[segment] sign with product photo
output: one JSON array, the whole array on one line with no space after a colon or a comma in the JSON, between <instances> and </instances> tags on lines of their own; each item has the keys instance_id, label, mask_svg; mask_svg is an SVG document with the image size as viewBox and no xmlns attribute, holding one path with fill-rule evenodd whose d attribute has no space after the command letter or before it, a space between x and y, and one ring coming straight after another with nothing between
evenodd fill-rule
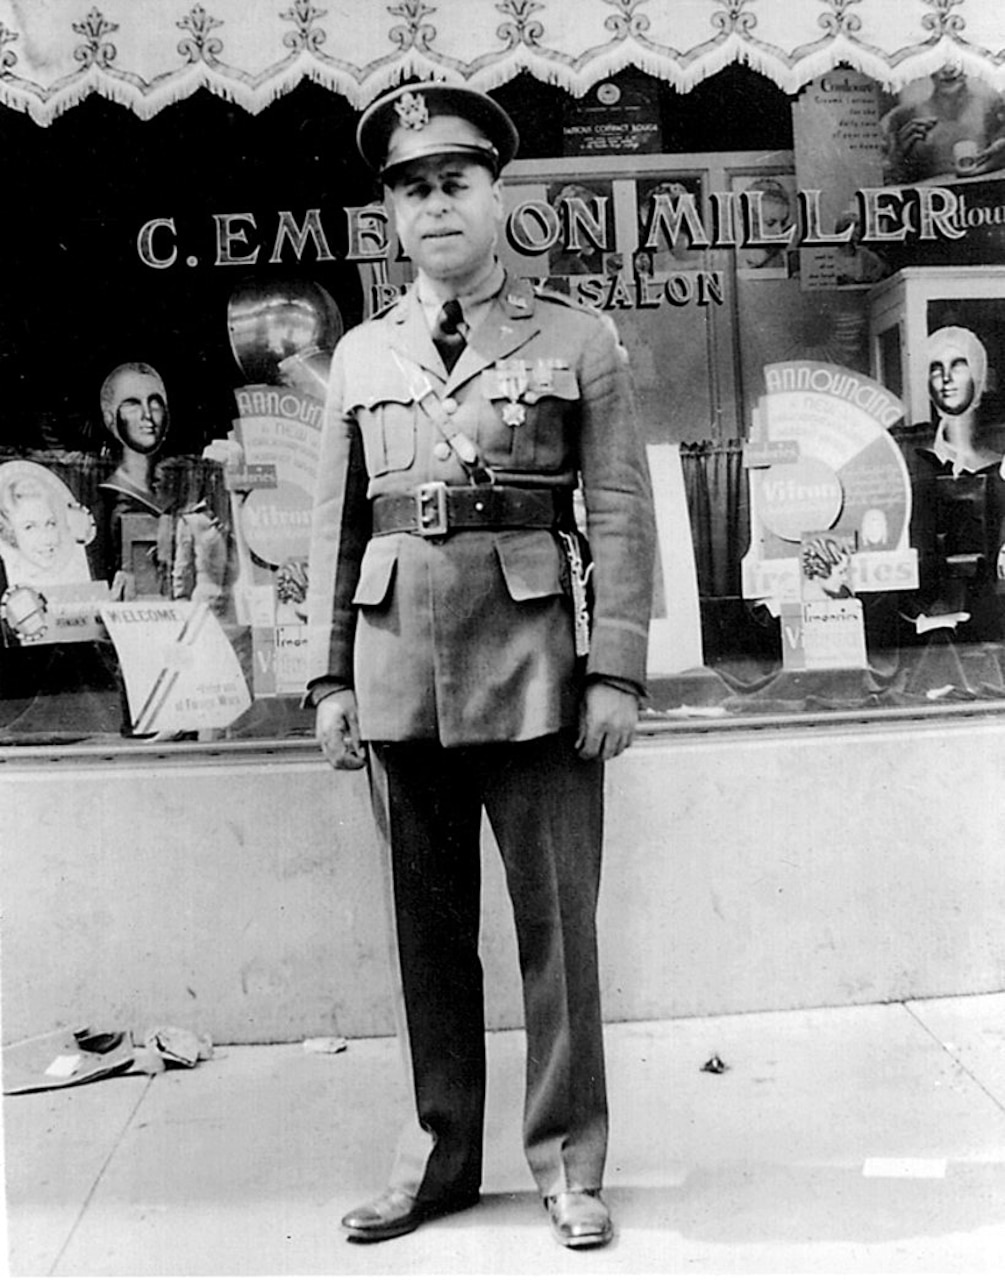
<instances>
[{"instance_id":1,"label":"sign with product photo","mask_svg":"<svg viewBox=\"0 0 1005 1280\"><path fill-rule=\"evenodd\" d=\"M757 405L751 435L762 456L748 455L755 462L770 459L767 447L786 441L797 450L797 460L748 468L750 486L751 542L742 564L743 596L775 604L800 603L806 598L806 539L809 534L829 553L837 546L847 552L847 592L909 590L918 586L917 553L909 544L911 485L904 457L888 430L904 416L902 402L868 376L836 366L807 360L769 366L764 371L768 390Z\"/></svg>"},{"instance_id":2,"label":"sign with product photo","mask_svg":"<svg viewBox=\"0 0 1005 1280\"><path fill-rule=\"evenodd\" d=\"M80 504L65 483L51 469L20 457L0 464L0 635L5 645L16 646L100 640L104 634L97 614L101 603L109 597L108 583L93 578L86 549L95 535L95 522L89 510Z\"/></svg>"},{"instance_id":3,"label":"sign with product photo","mask_svg":"<svg viewBox=\"0 0 1005 1280\"><path fill-rule=\"evenodd\" d=\"M800 565L802 592L801 604L785 603L781 609L781 622L783 666L788 670L865 669L867 664L863 604L853 593L851 568L858 541L857 534L824 533L805 533L801 540Z\"/></svg>"},{"instance_id":4,"label":"sign with product photo","mask_svg":"<svg viewBox=\"0 0 1005 1280\"><path fill-rule=\"evenodd\" d=\"M239 569L234 598L240 620L253 631L253 683L256 697L301 694L305 685L307 564L313 491L320 446L322 403L318 398L289 388L260 385L239 388L236 394L240 417L235 421L234 438L241 451L242 465L230 478Z\"/></svg>"}]
</instances>

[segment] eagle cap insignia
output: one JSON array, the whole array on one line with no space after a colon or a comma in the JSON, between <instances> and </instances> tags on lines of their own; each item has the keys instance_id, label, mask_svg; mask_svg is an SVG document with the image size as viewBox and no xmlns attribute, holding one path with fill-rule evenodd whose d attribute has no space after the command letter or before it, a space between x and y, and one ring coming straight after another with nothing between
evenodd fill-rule
<instances>
[{"instance_id":1,"label":"eagle cap insignia","mask_svg":"<svg viewBox=\"0 0 1005 1280\"><path fill-rule=\"evenodd\" d=\"M411 92L405 92L394 104L395 111L402 126L409 129L422 130L428 123L430 118L428 108L423 95Z\"/></svg>"}]
</instances>

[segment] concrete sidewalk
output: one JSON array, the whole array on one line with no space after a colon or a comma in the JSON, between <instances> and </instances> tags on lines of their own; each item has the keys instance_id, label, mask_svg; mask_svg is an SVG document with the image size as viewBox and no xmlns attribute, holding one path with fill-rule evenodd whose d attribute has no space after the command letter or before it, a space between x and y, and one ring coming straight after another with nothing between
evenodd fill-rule
<instances>
[{"instance_id":1,"label":"concrete sidewalk","mask_svg":"<svg viewBox=\"0 0 1005 1280\"><path fill-rule=\"evenodd\" d=\"M619 1234L607 1250L573 1253L552 1242L518 1143L524 1045L521 1032L496 1033L490 1038L490 1086L484 1199L478 1207L380 1245L349 1245L337 1225L342 1211L382 1188L404 1100L396 1046L392 1040L356 1040L335 1057L305 1053L301 1045L222 1048L210 1062L154 1078L133 1076L5 1100L10 1269L13 1275L222 1275L776 1273L1000 1272L1005 1255L1005 994L884 1005L615 1025L607 1031L612 1121L607 1187ZM713 1054L729 1065L722 1075L699 1070Z\"/></svg>"}]
</instances>

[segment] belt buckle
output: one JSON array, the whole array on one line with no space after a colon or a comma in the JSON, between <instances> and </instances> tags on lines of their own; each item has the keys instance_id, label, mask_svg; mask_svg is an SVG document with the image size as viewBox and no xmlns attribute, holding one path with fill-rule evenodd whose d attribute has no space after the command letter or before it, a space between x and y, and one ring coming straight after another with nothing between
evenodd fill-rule
<instances>
[{"instance_id":1,"label":"belt buckle","mask_svg":"<svg viewBox=\"0 0 1005 1280\"><path fill-rule=\"evenodd\" d=\"M447 484L442 481L432 481L419 486L416 491L416 522L417 532L424 537L445 536L448 530L447 495Z\"/></svg>"}]
</instances>

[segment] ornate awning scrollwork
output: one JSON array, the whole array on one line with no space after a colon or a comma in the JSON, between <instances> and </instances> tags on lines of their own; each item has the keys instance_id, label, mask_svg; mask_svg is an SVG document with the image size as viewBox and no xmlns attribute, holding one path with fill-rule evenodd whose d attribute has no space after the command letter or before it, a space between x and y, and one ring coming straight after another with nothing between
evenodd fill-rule
<instances>
[{"instance_id":1,"label":"ornate awning scrollwork","mask_svg":"<svg viewBox=\"0 0 1005 1280\"><path fill-rule=\"evenodd\" d=\"M1005 90L1005 4L1000 0L670 0L205 0L0 0L0 103L27 112L42 125L94 92L124 104L146 118L203 86L254 113L307 78L338 92L360 109L381 91L409 75L435 76L491 90L524 71L577 94L631 64L685 91L733 62L746 63L790 93L839 64L850 65L894 89L950 63Z\"/></svg>"}]
</instances>

